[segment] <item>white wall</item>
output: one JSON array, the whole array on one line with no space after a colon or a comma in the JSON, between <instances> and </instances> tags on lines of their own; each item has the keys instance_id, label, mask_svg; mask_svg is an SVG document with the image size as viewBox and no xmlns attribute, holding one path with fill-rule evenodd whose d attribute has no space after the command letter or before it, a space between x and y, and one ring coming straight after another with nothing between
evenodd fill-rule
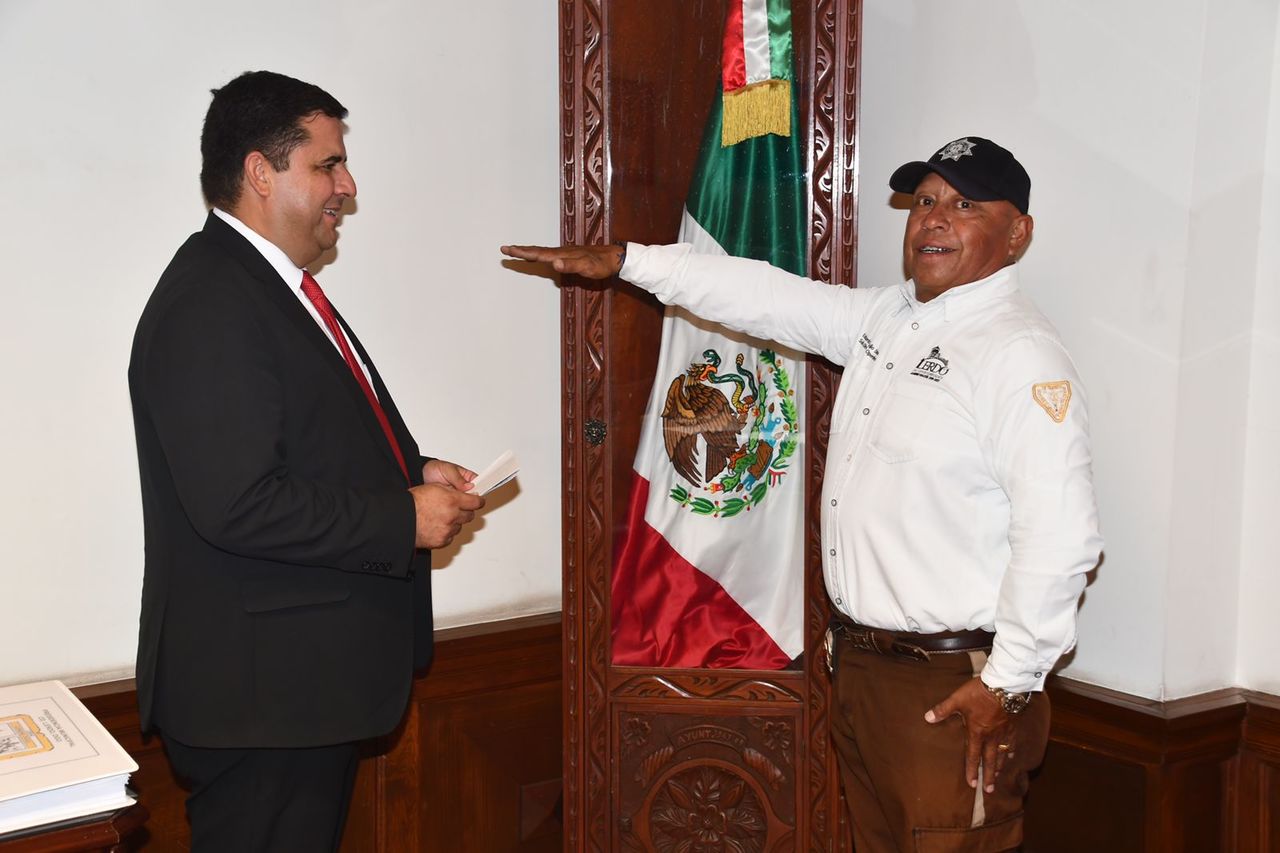
<instances>
[{"instance_id":1,"label":"white wall","mask_svg":"<svg viewBox=\"0 0 1280 853\"><path fill-rule=\"evenodd\" d=\"M947 140L969 134L991 137L1014 150L1032 175L1036 235L1024 262L1024 286L1062 331L1088 387L1106 558L1083 601L1080 646L1067 671L1073 677L1149 697L1172 698L1234 684L1273 690L1280 681L1274 613L1278 465L1274 366L1280 328L1275 235L1280 216L1276 3L1251 0L1095 0L1066 4L1019 0L953 0L949 3L864 0L859 280L863 285L900 281L903 213L888 208L887 175L906 159L922 159Z\"/></svg>"},{"instance_id":2,"label":"white wall","mask_svg":"<svg viewBox=\"0 0 1280 853\"><path fill-rule=\"evenodd\" d=\"M504 241L555 241L558 231L556 8L539 3L455 3L228 0L215 5L145 0L0 0L0 155L5 177L0 215L6 408L0 431L0 540L3 544L0 683L50 677L96 680L132 672L142 565L142 529L126 370L134 324L155 281L179 242L202 225L198 138L210 91L246 69L270 68L325 86L351 110L348 150L359 187L358 212L345 218L338 260L322 270L326 290L366 341L424 451L478 468L509 447L523 462L518 496L492 501L482 521L434 574L438 624L449 625L558 609L560 568L558 295L551 284L502 270L495 246Z\"/></svg>"},{"instance_id":3,"label":"white wall","mask_svg":"<svg viewBox=\"0 0 1280 853\"><path fill-rule=\"evenodd\" d=\"M1280 648L1280 618L1276 617L1280 594L1280 531L1276 512L1280 507L1280 301L1280 197L1280 19L1273 28L1276 44L1271 63L1267 137L1257 260L1257 288L1254 300L1248 428L1246 434L1246 463L1243 524L1237 683L1273 694L1280 694L1280 668L1276 664L1276 650Z\"/></svg>"},{"instance_id":4,"label":"white wall","mask_svg":"<svg viewBox=\"0 0 1280 853\"><path fill-rule=\"evenodd\" d=\"M125 374L133 323L176 244L200 225L198 131L211 89L247 68L273 68L326 86L352 110L348 146L360 191L358 212L345 220L339 260L323 269L324 286L366 339L424 449L476 466L511 446L524 461L519 496L497 503L434 576L441 625L556 609L559 589L558 294L543 281L502 271L494 247L500 242L557 239L556 9L544 3L419 4L401 0L297 3L233 0L208 8L159 0L0 0L0 99L6 119L0 147L6 182L0 213L6 334L0 340L9 385L0 441L0 541L4 542L0 683L55 676L96 680L131 672L142 561L141 519ZM1012 147L1032 173L1036 237L1024 263L1026 288L1060 328L1088 384L1107 558L1085 598L1072 677L1162 699L1233 684L1280 693L1279 620L1280 395L1275 377L1280 353L1280 25L1275 0L1091 0L1066 4L1027 0L864 0L859 278L864 285L899 281L903 213L889 208L888 173L958 135L987 135Z\"/></svg>"},{"instance_id":5,"label":"white wall","mask_svg":"<svg viewBox=\"0 0 1280 853\"><path fill-rule=\"evenodd\" d=\"M1258 278L1259 231L1276 26L1276 4L1244 0L1214 0L1205 4L1199 86L1195 103L1196 149L1188 170L1192 176L1192 201L1186 237L1188 253L1178 407L1170 561L1166 595L1169 606L1166 624L1165 687L1170 696L1192 695L1235 682L1240 593L1251 590L1241 570L1250 374L1262 366L1251 362L1251 335Z\"/></svg>"}]
</instances>

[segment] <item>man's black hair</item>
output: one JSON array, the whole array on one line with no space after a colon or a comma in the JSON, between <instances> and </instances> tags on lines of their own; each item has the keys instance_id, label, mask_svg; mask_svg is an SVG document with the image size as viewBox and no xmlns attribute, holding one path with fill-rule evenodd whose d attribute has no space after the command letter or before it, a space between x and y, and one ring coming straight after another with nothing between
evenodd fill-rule
<instances>
[{"instance_id":1,"label":"man's black hair","mask_svg":"<svg viewBox=\"0 0 1280 853\"><path fill-rule=\"evenodd\" d=\"M252 151L260 151L277 171L287 171L291 152L310 138L300 121L317 113L341 120L347 116L347 109L327 92L317 86L274 72L254 71L244 73L219 89L212 90L213 98L205 118L201 140L202 166L200 179L204 197L210 205L229 210L238 202L242 187L242 170L245 157Z\"/></svg>"}]
</instances>

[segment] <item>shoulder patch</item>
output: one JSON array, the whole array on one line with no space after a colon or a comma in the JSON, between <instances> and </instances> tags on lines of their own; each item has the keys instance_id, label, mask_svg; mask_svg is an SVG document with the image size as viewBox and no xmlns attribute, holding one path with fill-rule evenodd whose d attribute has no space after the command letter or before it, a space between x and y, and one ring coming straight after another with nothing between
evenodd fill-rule
<instances>
[{"instance_id":1,"label":"shoulder patch","mask_svg":"<svg viewBox=\"0 0 1280 853\"><path fill-rule=\"evenodd\" d=\"M1036 403L1057 423L1062 423L1067 414L1072 394L1071 382L1067 380L1058 381L1035 384L1032 389L1032 396Z\"/></svg>"}]
</instances>

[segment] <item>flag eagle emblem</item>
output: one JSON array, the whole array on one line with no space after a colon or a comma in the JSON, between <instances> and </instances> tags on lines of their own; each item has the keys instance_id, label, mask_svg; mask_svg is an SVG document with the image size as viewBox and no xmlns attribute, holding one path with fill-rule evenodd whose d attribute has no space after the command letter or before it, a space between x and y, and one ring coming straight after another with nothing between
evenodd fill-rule
<instances>
[{"instance_id":1,"label":"flag eagle emblem","mask_svg":"<svg viewBox=\"0 0 1280 853\"><path fill-rule=\"evenodd\" d=\"M752 371L745 366L745 354L736 354L734 370L725 370L717 349L704 350L701 362L695 362L669 384L661 417L665 451L676 472L691 485L676 484L669 497L697 514L729 518L764 501L769 489L785 476L798 442L798 417L791 380L784 362L771 350L759 350L759 360Z\"/></svg>"}]
</instances>

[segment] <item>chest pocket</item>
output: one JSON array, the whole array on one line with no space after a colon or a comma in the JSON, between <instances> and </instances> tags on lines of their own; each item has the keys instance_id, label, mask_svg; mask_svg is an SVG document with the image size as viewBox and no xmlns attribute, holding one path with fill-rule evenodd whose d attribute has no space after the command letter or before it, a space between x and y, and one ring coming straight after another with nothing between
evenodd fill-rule
<instances>
[{"instance_id":1,"label":"chest pocket","mask_svg":"<svg viewBox=\"0 0 1280 853\"><path fill-rule=\"evenodd\" d=\"M921 434L932 418L937 417L937 409L944 394L932 381L906 375L885 394L881 404L882 411L868 443L873 454L884 462L895 464L915 460L920 452Z\"/></svg>"}]
</instances>

